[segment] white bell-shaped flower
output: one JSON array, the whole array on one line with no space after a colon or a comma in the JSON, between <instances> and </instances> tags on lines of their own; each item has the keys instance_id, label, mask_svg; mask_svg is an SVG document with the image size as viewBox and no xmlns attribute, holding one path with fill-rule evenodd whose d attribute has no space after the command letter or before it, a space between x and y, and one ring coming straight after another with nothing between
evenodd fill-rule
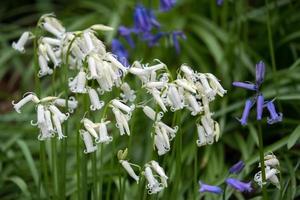
<instances>
[{"instance_id":1,"label":"white bell-shaped flower","mask_svg":"<svg viewBox=\"0 0 300 200\"><path fill-rule=\"evenodd\" d=\"M92 111L99 110L103 107L104 103L104 101L100 101L98 94L96 90L92 88L88 88L88 93L90 98L91 104L90 108Z\"/></svg>"},{"instance_id":2,"label":"white bell-shaped flower","mask_svg":"<svg viewBox=\"0 0 300 200\"><path fill-rule=\"evenodd\" d=\"M25 48L24 47L28 40L29 40L30 36L31 33L29 32L24 32L21 36L17 42L13 42L12 44L12 47L16 50L22 53L26 52L25 51Z\"/></svg>"},{"instance_id":3,"label":"white bell-shaped flower","mask_svg":"<svg viewBox=\"0 0 300 200\"><path fill-rule=\"evenodd\" d=\"M139 177L134 171L130 164L127 160L119 160L119 161L125 170L126 170L130 177L132 177L138 184L139 180Z\"/></svg>"},{"instance_id":4,"label":"white bell-shaped flower","mask_svg":"<svg viewBox=\"0 0 300 200\"><path fill-rule=\"evenodd\" d=\"M93 142L92 138L89 132L83 130L79 130L80 134L81 135L85 145L86 150L85 148L84 153L91 153L97 150L97 146L94 145Z\"/></svg>"}]
</instances>

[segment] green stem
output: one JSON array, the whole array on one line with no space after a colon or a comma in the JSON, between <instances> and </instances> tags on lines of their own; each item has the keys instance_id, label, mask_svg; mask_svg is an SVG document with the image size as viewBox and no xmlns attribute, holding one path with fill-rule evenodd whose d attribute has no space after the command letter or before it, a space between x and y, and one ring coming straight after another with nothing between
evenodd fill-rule
<instances>
[{"instance_id":1,"label":"green stem","mask_svg":"<svg viewBox=\"0 0 300 200\"><path fill-rule=\"evenodd\" d=\"M198 189L198 184L199 186L198 181L198 149L197 145L195 145L196 151L195 149L194 162L194 199L197 199Z\"/></svg>"},{"instance_id":2,"label":"green stem","mask_svg":"<svg viewBox=\"0 0 300 200\"><path fill-rule=\"evenodd\" d=\"M99 199L98 195L97 184L97 178L98 180L97 173L97 151L95 151L95 152L91 154L92 163L92 167L93 181L93 193L94 199ZM101 192L100 193L101 195Z\"/></svg>"},{"instance_id":3,"label":"green stem","mask_svg":"<svg viewBox=\"0 0 300 200\"><path fill-rule=\"evenodd\" d=\"M52 179L53 185L53 198L57 198L58 187L57 164L57 159L56 161L57 156L56 145L56 140L57 140L56 138L52 138L51 141L51 149L52 165L52 175L53 181Z\"/></svg>"},{"instance_id":4,"label":"green stem","mask_svg":"<svg viewBox=\"0 0 300 200\"><path fill-rule=\"evenodd\" d=\"M76 170L77 178L77 194L78 200L80 200L82 195L81 194L81 184L80 186L81 180L81 154L80 150L81 152L80 139L80 134L78 133L79 129L79 127L77 128L76 145L76 158L77 164L76 162L77 168L77 172Z\"/></svg>"},{"instance_id":5,"label":"green stem","mask_svg":"<svg viewBox=\"0 0 300 200\"><path fill-rule=\"evenodd\" d=\"M46 156L45 143L46 142L42 141L40 143L40 150L39 155L40 159L40 163L42 170L40 171L39 178L39 198L45 196L45 191L46 189L46 193L47 199L50 199L49 193L50 195L49 189L50 183L49 185L48 169L46 161ZM33 53L33 62L35 74L35 92L38 97L40 97L41 93L41 85L40 80L38 76L39 69L38 58L38 50L37 46L38 38L39 33L37 32L39 31L37 25L34 31L34 33L35 37L33 41L34 48ZM43 184L43 177L44 179L44 185L45 189L44 191Z\"/></svg>"},{"instance_id":6,"label":"green stem","mask_svg":"<svg viewBox=\"0 0 300 200\"><path fill-rule=\"evenodd\" d=\"M43 197L45 192L43 186L43 175L44 177L44 186L46 190L46 193L47 199L51 199L49 195L50 194L49 189L49 184L48 169L46 161L46 157L45 144L42 140L40 143L40 161L42 170L39 172L41 172L39 178L39 196L41 196Z\"/></svg>"},{"instance_id":7,"label":"green stem","mask_svg":"<svg viewBox=\"0 0 300 200\"><path fill-rule=\"evenodd\" d=\"M259 120L258 125L258 129L259 145L259 151L260 159L261 169L262 181L263 185L262 183L263 200L268 200L268 196L265 185L266 181L265 169L264 160L264 150L263 141L262 132L261 123Z\"/></svg>"},{"instance_id":8,"label":"green stem","mask_svg":"<svg viewBox=\"0 0 300 200\"><path fill-rule=\"evenodd\" d=\"M102 184L103 186L103 175L102 173L103 169L102 171L103 167L103 144L101 144L100 151L100 165L99 180L100 180L99 187L99 191L101 199L102 199L103 195Z\"/></svg>"}]
</instances>

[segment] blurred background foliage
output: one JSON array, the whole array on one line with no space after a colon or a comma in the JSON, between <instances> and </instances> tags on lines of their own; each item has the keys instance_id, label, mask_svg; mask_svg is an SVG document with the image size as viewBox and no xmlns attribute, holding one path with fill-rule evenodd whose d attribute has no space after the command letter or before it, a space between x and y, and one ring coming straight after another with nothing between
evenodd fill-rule
<instances>
[{"instance_id":1,"label":"blurred background foliage","mask_svg":"<svg viewBox=\"0 0 300 200\"><path fill-rule=\"evenodd\" d=\"M167 13L155 12L164 31L182 30L188 39L180 41L181 51L178 55L169 41L163 40L155 47L149 48L142 42L132 49L128 47L131 61L140 60L145 63L157 58L166 63L174 74L181 64L185 63L200 72L208 72L216 75L229 93L223 98L216 100L212 109L215 113L214 118L220 122L222 134L220 141L212 146L197 148L195 141L197 136L194 119L186 112L180 113L180 132L183 137L182 146L173 141L171 152L159 158L152 151L150 140L150 123L139 110L133 114L133 141L128 142L128 138L118 137L118 133L114 130L114 144L101 147L102 153L100 166L102 195L103 199L152 199L153 197L146 195L144 187L133 182L119 166L115 152L129 143L129 157L134 163L142 164L153 158L158 159L170 177L169 187L153 198L166 199L197 199L201 196L207 199L218 199L223 197L198 194L198 180L213 184L220 184L226 179L228 167L241 159L246 161L246 170L239 176L245 180L251 180L257 171L258 159L257 135L254 122L243 128L235 118L241 116L244 102L251 94L231 86L233 80L253 80L256 62L263 60L267 67L267 74L263 89L265 96L269 99L275 98L280 110L284 115L284 122L271 126L263 120L263 134L266 151L273 151L281 161L280 190L271 185L267 186L270 199L296 199L300 197L299 172L300 101L300 60L298 55L300 51L300 0L276 0L272 1L246 0L242 1L224 0L223 6L217 6L215 0L177 0L176 6ZM20 115L12 110L11 101L19 99L26 91L34 91L33 46L28 46L25 54L20 54L11 48L11 43L19 37L23 32L34 28L40 16L53 11L70 31L81 30L99 22L116 28L120 25L131 26L133 22L133 10L137 2L141 2L147 7L158 10L159 0L132 1L128 0L62 0L58 1L46 0L29 1L25 0L12 1L2 0L0 6L0 123L0 199L42 199L48 196L53 199L65 198L60 195L60 180L52 180L59 176L61 165L54 165L60 162L61 154L60 145L52 142L46 143L47 156L42 158L39 153L40 145L37 139L38 130L30 125L29 121L35 118L34 108L27 105ZM78 199L91 198L91 180L93 174L89 155L79 154L80 164L86 165L88 170L78 181L76 177L76 168L79 164L76 159L76 129L78 123L74 120L70 124L68 141L65 196L70 199ZM253 193L243 194L227 189L224 199L260 199L260 189L256 186ZM53 82L50 77L42 80L42 96L58 94L60 82ZM99 35L107 46L116 35L115 31ZM50 185L41 184L39 177L48 178ZM57 144L57 150L54 156L50 150L52 144ZM140 83L129 78L129 82L137 88ZM181 164L181 174L175 174L175 167ZM48 168L46 172L41 169L43 158ZM181 158L176 157L176 148L181 150ZM79 181L83 191L78 191L76 185ZM82 117L82 113L78 113L78 120ZM121 189L118 182L124 183Z\"/></svg>"}]
</instances>

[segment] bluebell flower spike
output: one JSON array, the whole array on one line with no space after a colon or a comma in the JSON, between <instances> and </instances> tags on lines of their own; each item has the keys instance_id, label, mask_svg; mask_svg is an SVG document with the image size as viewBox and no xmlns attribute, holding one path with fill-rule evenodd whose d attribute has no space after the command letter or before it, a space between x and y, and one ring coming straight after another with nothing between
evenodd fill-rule
<instances>
[{"instance_id":1,"label":"bluebell flower spike","mask_svg":"<svg viewBox=\"0 0 300 200\"><path fill-rule=\"evenodd\" d=\"M265 65L263 61L260 61L260 62L256 64L256 84L259 86L263 83L265 74Z\"/></svg>"},{"instance_id":2,"label":"bluebell flower spike","mask_svg":"<svg viewBox=\"0 0 300 200\"><path fill-rule=\"evenodd\" d=\"M257 120L261 120L262 118L264 103L264 96L261 94L259 94L257 98Z\"/></svg>"},{"instance_id":3,"label":"bluebell flower spike","mask_svg":"<svg viewBox=\"0 0 300 200\"><path fill-rule=\"evenodd\" d=\"M160 0L160 10L163 12L169 11L171 9L175 6L176 0Z\"/></svg>"},{"instance_id":4,"label":"bluebell flower spike","mask_svg":"<svg viewBox=\"0 0 300 200\"><path fill-rule=\"evenodd\" d=\"M221 194L223 192L221 188L217 186L211 185L206 184L201 181L199 181L200 188L199 191L200 193L209 192L207 193Z\"/></svg>"},{"instance_id":5,"label":"bluebell flower spike","mask_svg":"<svg viewBox=\"0 0 300 200\"><path fill-rule=\"evenodd\" d=\"M242 88L255 91L258 89L256 85L251 83L239 82L233 82L232 84L233 86Z\"/></svg>"},{"instance_id":6,"label":"bluebell flower spike","mask_svg":"<svg viewBox=\"0 0 300 200\"><path fill-rule=\"evenodd\" d=\"M279 113L277 112L274 104L273 101L268 101L266 105L268 110L270 114L270 118L269 116L267 119L268 124L272 124L277 123L282 121L283 114L281 113Z\"/></svg>"},{"instance_id":7,"label":"bluebell flower spike","mask_svg":"<svg viewBox=\"0 0 300 200\"><path fill-rule=\"evenodd\" d=\"M243 182L237 179L233 178L227 178L225 182L230 186L235 189L241 192L250 192L252 191L251 182L252 181L248 182Z\"/></svg>"},{"instance_id":8,"label":"bluebell flower spike","mask_svg":"<svg viewBox=\"0 0 300 200\"><path fill-rule=\"evenodd\" d=\"M238 162L232 166L229 170L229 173L233 174L231 173L237 174L241 172L244 168L245 167L245 163L242 161L240 161Z\"/></svg>"}]
</instances>

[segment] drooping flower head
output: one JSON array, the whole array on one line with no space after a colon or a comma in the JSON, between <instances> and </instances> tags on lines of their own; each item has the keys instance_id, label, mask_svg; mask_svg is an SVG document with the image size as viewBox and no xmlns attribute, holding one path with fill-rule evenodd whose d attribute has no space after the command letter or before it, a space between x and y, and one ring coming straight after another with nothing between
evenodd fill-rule
<instances>
[{"instance_id":1,"label":"drooping flower head","mask_svg":"<svg viewBox=\"0 0 300 200\"><path fill-rule=\"evenodd\" d=\"M247 120L250 110L255 103L256 105L256 118L258 121L262 120L263 112L263 110L266 106L271 116L267 118L268 125L269 124L273 124L282 121L282 113L277 113L273 101L265 101L263 93L260 90L261 87L265 77L265 66L264 62L260 61L260 62L256 64L255 83L248 82L238 82L236 81L232 83L233 86L243 88L248 90L255 91L255 96L254 94L253 100L248 100L246 101L244 111L242 117L239 121L240 121L241 125L245 125L247 124Z\"/></svg>"},{"instance_id":2,"label":"drooping flower head","mask_svg":"<svg viewBox=\"0 0 300 200\"><path fill-rule=\"evenodd\" d=\"M233 188L241 192L250 192L252 191L251 182L251 181L247 183L248 182L243 182L237 179L233 178L227 178L226 181L227 184Z\"/></svg>"},{"instance_id":3,"label":"drooping flower head","mask_svg":"<svg viewBox=\"0 0 300 200\"><path fill-rule=\"evenodd\" d=\"M252 191L251 182L251 181L247 183L234 178L227 178L225 182L228 183L226 184L241 192L250 192Z\"/></svg>"},{"instance_id":4,"label":"drooping flower head","mask_svg":"<svg viewBox=\"0 0 300 200\"><path fill-rule=\"evenodd\" d=\"M147 32L151 31L152 28L155 27L157 28L160 27L160 23L157 21L155 16L152 10L149 10L142 5L140 4L139 4L135 7L134 16L134 25L135 29L139 32Z\"/></svg>"},{"instance_id":5,"label":"drooping flower head","mask_svg":"<svg viewBox=\"0 0 300 200\"><path fill-rule=\"evenodd\" d=\"M160 10L164 12L168 11L174 7L176 2L176 0L160 0Z\"/></svg>"},{"instance_id":6,"label":"drooping flower head","mask_svg":"<svg viewBox=\"0 0 300 200\"><path fill-rule=\"evenodd\" d=\"M221 188L217 186L211 185L206 184L201 181L199 181L200 189L199 187L199 192L202 193L207 192L217 194L221 194L223 192Z\"/></svg>"},{"instance_id":7,"label":"drooping flower head","mask_svg":"<svg viewBox=\"0 0 300 200\"><path fill-rule=\"evenodd\" d=\"M237 174L242 171L245 166L245 163L242 161L240 161L235 164L229 169L229 173L233 173Z\"/></svg>"}]
</instances>

